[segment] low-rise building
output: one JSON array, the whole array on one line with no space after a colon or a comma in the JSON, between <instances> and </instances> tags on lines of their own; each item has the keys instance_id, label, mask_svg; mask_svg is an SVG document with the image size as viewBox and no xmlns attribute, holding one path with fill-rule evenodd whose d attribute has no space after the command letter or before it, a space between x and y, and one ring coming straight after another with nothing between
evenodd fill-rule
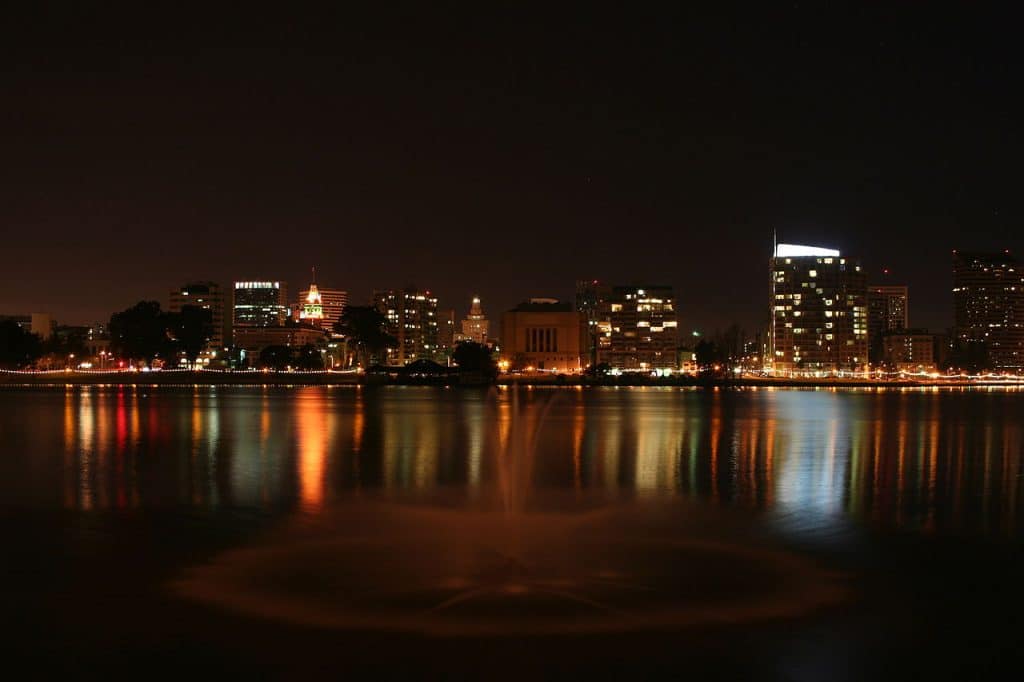
<instances>
[{"instance_id":1,"label":"low-rise building","mask_svg":"<svg viewBox=\"0 0 1024 682\"><path fill-rule=\"evenodd\" d=\"M317 327L301 325L286 325L277 327L237 327L234 331L234 342L235 346L245 351L248 356L256 356L265 348L269 346L281 346L300 347L308 345L323 346L327 343L327 337L324 331Z\"/></svg>"},{"instance_id":2,"label":"low-rise building","mask_svg":"<svg viewBox=\"0 0 1024 682\"><path fill-rule=\"evenodd\" d=\"M502 315L502 340L500 357L502 366L511 370L529 371L538 370L572 373L580 372L584 366L582 355L585 350L584 316L573 309L572 304L560 302L556 299L534 298L517 306Z\"/></svg>"}]
</instances>

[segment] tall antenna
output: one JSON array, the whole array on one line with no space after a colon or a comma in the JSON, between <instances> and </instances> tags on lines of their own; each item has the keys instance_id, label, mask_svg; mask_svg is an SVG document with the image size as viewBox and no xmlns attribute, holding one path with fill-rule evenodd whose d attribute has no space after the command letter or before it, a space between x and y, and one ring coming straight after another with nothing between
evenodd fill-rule
<instances>
[{"instance_id":1,"label":"tall antenna","mask_svg":"<svg viewBox=\"0 0 1024 682\"><path fill-rule=\"evenodd\" d=\"M316 282L316 270L314 265L311 269L312 273L312 282L315 286Z\"/></svg>"},{"instance_id":2,"label":"tall antenna","mask_svg":"<svg viewBox=\"0 0 1024 682\"><path fill-rule=\"evenodd\" d=\"M773 225L773 238L772 257L776 256L778 243L777 238L777 230Z\"/></svg>"}]
</instances>

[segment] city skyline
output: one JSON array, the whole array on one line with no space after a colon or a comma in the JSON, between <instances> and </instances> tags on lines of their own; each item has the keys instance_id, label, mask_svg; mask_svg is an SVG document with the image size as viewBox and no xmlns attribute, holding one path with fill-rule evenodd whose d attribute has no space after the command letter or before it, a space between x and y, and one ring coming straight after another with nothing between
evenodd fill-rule
<instances>
[{"instance_id":1,"label":"city skyline","mask_svg":"<svg viewBox=\"0 0 1024 682\"><path fill-rule=\"evenodd\" d=\"M863 258L869 278L885 268L915 293L912 325L942 329L952 324L949 255L953 249L1024 252L1014 178L1020 152L1015 99L1006 84L1012 23L992 9L963 14L907 7L863 8L845 15L821 8L759 8L735 18L688 13L573 13L538 23L530 15L438 17L398 13L386 21L289 23L235 40L203 27L151 26L145 40L123 42L126 26L83 15L5 45L13 106L4 115L6 165L0 191L7 266L0 278L0 310L43 309L70 323L86 323L142 298L160 300L169 284L204 279L224 282L258 273L303 283L314 249L323 279L366 301L375 287L412 283L455 303L474 293L507 311L525 295L570 298L574 280L658 281L675 287L683 328L711 331L736 322L750 330L764 323L762 271L773 239L827 245ZM707 287L706 282L726 278L730 286Z\"/></svg>"}]
</instances>

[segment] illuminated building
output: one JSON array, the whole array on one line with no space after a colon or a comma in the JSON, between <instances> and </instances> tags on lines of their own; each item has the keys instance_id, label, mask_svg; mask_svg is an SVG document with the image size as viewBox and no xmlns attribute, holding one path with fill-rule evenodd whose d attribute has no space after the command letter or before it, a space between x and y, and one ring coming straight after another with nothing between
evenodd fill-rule
<instances>
[{"instance_id":1,"label":"illuminated building","mask_svg":"<svg viewBox=\"0 0 1024 682\"><path fill-rule=\"evenodd\" d=\"M208 341L208 349L215 350L224 348L225 329L223 292L217 283L209 281L186 283L181 287L170 292L168 310L172 313L180 313L185 306L193 306L208 310L211 314L212 333Z\"/></svg>"},{"instance_id":2,"label":"illuminated building","mask_svg":"<svg viewBox=\"0 0 1024 682\"><path fill-rule=\"evenodd\" d=\"M482 312L480 297L473 297L470 310L466 318L461 321L461 340L466 340L475 342L481 344L487 344L489 322Z\"/></svg>"},{"instance_id":3,"label":"illuminated building","mask_svg":"<svg viewBox=\"0 0 1024 682\"><path fill-rule=\"evenodd\" d=\"M999 253L971 253L954 251L953 258L955 335L960 343L983 343L994 368L1024 368L1024 273L1018 260L1007 252Z\"/></svg>"},{"instance_id":4,"label":"illuminated building","mask_svg":"<svg viewBox=\"0 0 1024 682\"><path fill-rule=\"evenodd\" d=\"M838 250L779 243L770 262L770 304L769 367L777 371L861 371L866 369L868 360L867 284L859 259L843 257Z\"/></svg>"},{"instance_id":5,"label":"illuminated building","mask_svg":"<svg viewBox=\"0 0 1024 682\"><path fill-rule=\"evenodd\" d=\"M611 286L598 305L597 332L597 359L599 364L606 363L615 369L630 370L678 369L678 325L675 308L675 300L672 287L661 285Z\"/></svg>"},{"instance_id":6,"label":"illuminated building","mask_svg":"<svg viewBox=\"0 0 1024 682\"><path fill-rule=\"evenodd\" d=\"M233 317L233 325L236 329L240 327L270 327L283 325L288 316L287 287L285 283L278 281L235 281L234 286Z\"/></svg>"},{"instance_id":7,"label":"illuminated building","mask_svg":"<svg viewBox=\"0 0 1024 682\"><path fill-rule=\"evenodd\" d=\"M388 364L398 364L402 365L421 359L437 361L443 360L443 353L439 341L437 298L428 291L422 291L412 287L402 289L375 291L374 296L374 304L385 317L386 331L398 340L397 347L388 349L387 354Z\"/></svg>"},{"instance_id":8,"label":"illuminated building","mask_svg":"<svg viewBox=\"0 0 1024 682\"><path fill-rule=\"evenodd\" d=\"M503 314L502 325L501 364L513 370L541 370L559 372L578 372L582 370L581 355L584 349L582 342L585 336L583 315L573 309L571 304L545 298L534 298Z\"/></svg>"},{"instance_id":9,"label":"illuminated building","mask_svg":"<svg viewBox=\"0 0 1024 682\"><path fill-rule=\"evenodd\" d=\"M872 363L882 361L885 354L884 349L883 338L887 333L908 328L908 290L907 286L885 285L868 285L868 328L870 337L869 358Z\"/></svg>"},{"instance_id":10,"label":"illuminated building","mask_svg":"<svg viewBox=\"0 0 1024 682\"><path fill-rule=\"evenodd\" d=\"M890 368L903 371L932 371L935 367L935 335L923 330L905 330L889 332L883 335L883 358L886 365Z\"/></svg>"},{"instance_id":11,"label":"illuminated building","mask_svg":"<svg viewBox=\"0 0 1024 682\"><path fill-rule=\"evenodd\" d=\"M316 281L316 272L314 267L312 282L308 288L299 292L299 299L294 308L296 319L304 323L321 327L329 332L333 330L334 326L340 319L348 298L347 292L343 290L323 288L319 287Z\"/></svg>"}]
</instances>

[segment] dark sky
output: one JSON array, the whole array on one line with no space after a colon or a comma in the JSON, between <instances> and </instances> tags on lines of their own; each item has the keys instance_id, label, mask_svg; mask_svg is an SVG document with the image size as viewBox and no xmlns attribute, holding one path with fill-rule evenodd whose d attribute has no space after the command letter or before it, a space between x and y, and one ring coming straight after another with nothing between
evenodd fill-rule
<instances>
[{"instance_id":1,"label":"dark sky","mask_svg":"<svg viewBox=\"0 0 1024 682\"><path fill-rule=\"evenodd\" d=\"M456 12L433 7L415 14L276 16L260 21L201 15L98 16L83 8L71 14L7 18L4 24L0 157L0 312L48 311L71 323L102 319L144 297L165 301L170 288L191 279L284 279L296 292L316 264L321 284L346 288L358 303L374 289L414 283L433 290L461 315L477 293L491 317L530 295L571 297L575 278L672 283L677 287L682 328L709 330L737 321L753 332L766 318L767 261L774 228L782 240L834 246L911 287L911 324L941 328L950 324L950 249L1023 248L1020 202L1020 56L1014 20L968 4L946 15L926 3L889 3L843 14L795 5L724 15L576 11Z\"/></svg>"}]
</instances>

